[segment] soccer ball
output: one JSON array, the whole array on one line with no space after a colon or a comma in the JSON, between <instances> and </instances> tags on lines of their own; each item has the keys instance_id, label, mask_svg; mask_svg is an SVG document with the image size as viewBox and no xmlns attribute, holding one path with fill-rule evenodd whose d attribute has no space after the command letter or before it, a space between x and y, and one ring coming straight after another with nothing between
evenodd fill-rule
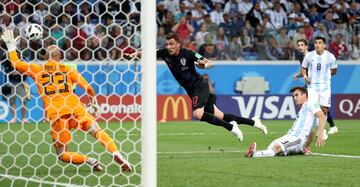
<instances>
[{"instance_id":1,"label":"soccer ball","mask_svg":"<svg viewBox=\"0 0 360 187\"><path fill-rule=\"evenodd\" d=\"M42 39L43 35L43 29L40 25L36 24L32 23L34 24L29 24L25 29L25 35L28 40L38 40Z\"/></svg>"}]
</instances>

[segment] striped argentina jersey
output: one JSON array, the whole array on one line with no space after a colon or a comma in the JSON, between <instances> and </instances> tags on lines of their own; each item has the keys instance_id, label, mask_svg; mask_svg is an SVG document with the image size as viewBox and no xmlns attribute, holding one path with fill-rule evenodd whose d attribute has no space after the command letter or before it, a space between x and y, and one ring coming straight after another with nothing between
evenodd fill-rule
<instances>
[{"instance_id":1,"label":"striped argentina jersey","mask_svg":"<svg viewBox=\"0 0 360 187\"><path fill-rule=\"evenodd\" d=\"M323 55L318 55L315 50L314 50L306 54L302 63L302 67L308 69L308 76L311 82L307 87L312 88L320 91L321 90L325 90L330 89L331 81L331 69L335 69L337 68L336 59L334 55L325 49Z\"/></svg>"},{"instance_id":2,"label":"striped argentina jersey","mask_svg":"<svg viewBox=\"0 0 360 187\"><path fill-rule=\"evenodd\" d=\"M288 135L290 135L303 139L307 139L312 129L315 125L317 117L314 115L318 112L321 111L320 106L319 104L312 105L312 107L307 103L309 102L305 102L302 106L295 121L294 121L293 125L291 129L289 129Z\"/></svg>"}]
</instances>

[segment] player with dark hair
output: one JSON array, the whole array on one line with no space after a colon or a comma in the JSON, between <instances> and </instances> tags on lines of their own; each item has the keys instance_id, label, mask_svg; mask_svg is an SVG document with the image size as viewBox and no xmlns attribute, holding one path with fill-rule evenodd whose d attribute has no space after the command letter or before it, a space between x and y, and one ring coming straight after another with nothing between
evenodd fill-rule
<instances>
[{"instance_id":1,"label":"player with dark hair","mask_svg":"<svg viewBox=\"0 0 360 187\"><path fill-rule=\"evenodd\" d=\"M308 53L308 42L304 39L300 39L298 40L297 41L297 46L300 53L300 56L299 54L298 58L300 65L301 65L305 55ZM298 78L302 77L301 68L300 66L300 71L294 75L294 80L298 80Z\"/></svg>"},{"instance_id":2,"label":"player with dark hair","mask_svg":"<svg viewBox=\"0 0 360 187\"><path fill-rule=\"evenodd\" d=\"M299 50L301 54L300 53L299 60L301 66L303 60L305 56L308 52L308 45L306 40L304 39L300 39L297 41L297 45ZM330 127L328 134L333 134L338 132L338 129L334 122L332 117L330 111L328 111L327 116L327 122L329 123ZM298 78L302 77L302 75L301 71L294 75L294 80L298 80Z\"/></svg>"},{"instance_id":3,"label":"player with dark hair","mask_svg":"<svg viewBox=\"0 0 360 187\"><path fill-rule=\"evenodd\" d=\"M286 156L290 154L296 154L303 153L304 149L311 141L313 136L311 134L318 117L319 120L319 126L317 132L317 139L316 146L321 146L325 145L325 138L323 133L326 121L325 122L325 117L319 105L314 105L308 102L307 89L303 87L293 87L290 91L296 104L301 107L297 118L294 122L292 127L287 134L275 140L270 144L266 150L256 151L257 146L256 142L251 143L248 149L245 154L246 157L272 157L277 155Z\"/></svg>"},{"instance_id":4,"label":"player with dark hair","mask_svg":"<svg viewBox=\"0 0 360 187\"><path fill-rule=\"evenodd\" d=\"M304 58L308 53L307 47L307 41L303 39L301 39L297 41L298 48L301 53L301 55L299 61L300 61L300 65L302 66ZM330 128L328 134L333 134L338 132L338 129L334 122L330 112L329 110L323 110L327 116L327 120L330 126ZM314 38L315 43L319 43L319 41L322 41L325 46L326 42L326 39L320 36L318 36ZM302 77L302 70L301 72L296 75L295 75L294 79L297 80L297 77ZM336 73L336 68L335 69L331 71L335 72L330 74L333 75ZM309 71L305 70L306 75L308 76L308 72ZM323 83L318 83L315 85L323 85ZM312 95L310 95L309 98L311 99ZM333 55L330 53L331 55L329 55L329 56ZM329 53L328 51L327 54L329 54ZM329 102L331 101L326 101ZM330 57L329 59L331 59ZM317 71L319 71L318 69ZM312 90L311 88L310 90ZM322 106L324 106L323 104ZM319 50L320 52L320 49ZM321 73L321 70L320 71Z\"/></svg>"},{"instance_id":5,"label":"player with dark hair","mask_svg":"<svg viewBox=\"0 0 360 187\"><path fill-rule=\"evenodd\" d=\"M214 67L214 63L205 58L198 53L181 47L181 44L178 35L174 33L169 33L166 37L166 48L160 49L157 50L157 57L163 59L166 63L171 72L180 85L184 88L191 99L192 103L193 114L198 120L207 122L214 125L223 127L235 135L239 140L243 141L243 136L241 131L236 124L244 124L252 126L261 130L265 134L267 134L267 130L266 126L262 124L260 119L256 117L249 119L230 114L225 114L215 106L216 96L209 93L209 86L206 79L196 71L195 66L202 69L208 69ZM128 57L133 58L141 55L141 52L137 52L130 54L126 54Z\"/></svg>"}]
</instances>

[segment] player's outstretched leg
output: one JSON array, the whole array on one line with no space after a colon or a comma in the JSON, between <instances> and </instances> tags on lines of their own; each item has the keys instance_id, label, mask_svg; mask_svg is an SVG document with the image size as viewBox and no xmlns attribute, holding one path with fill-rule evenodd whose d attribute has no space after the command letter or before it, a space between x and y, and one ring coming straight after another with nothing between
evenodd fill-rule
<instances>
[{"instance_id":1,"label":"player's outstretched leg","mask_svg":"<svg viewBox=\"0 0 360 187\"><path fill-rule=\"evenodd\" d=\"M261 119L257 116L253 116L255 117L251 118L254 122L254 127L260 129L263 133L264 134L266 135L268 132L267 128L263 123L262 125Z\"/></svg>"},{"instance_id":2,"label":"player's outstretched leg","mask_svg":"<svg viewBox=\"0 0 360 187\"><path fill-rule=\"evenodd\" d=\"M62 161L67 163L80 164L86 163L90 165L94 171L101 171L103 170L99 163L97 159L88 157L74 152L69 152L67 148L68 143L71 141L71 135L70 131L67 127L66 125L70 120L69 121L69 116L64 116L54 122L52 126L51 133L52 138L54 142L54 146L59 159Z\"/></svg>"},{"instance_id":3,"label":"player's outstretched leg","mask_svg":"<svg viewBox=\"0 0 360 187\"><path fill-rule=\"evenodd\" d=\"M241 142L243 138L242 133L238 127L237 125L233 125L223 120L216 117L215 115L208 112L204 112L204 108L199 108L193 111L194 115L198 120L207 122L207 123L218 126L222 126L233 134L234 134Z\"/></svg>"},{"instance_id":4,"label":"player's outstretched leg","mask_svg":"<svg viewBox=\"0 0 360 187\"><path fill-rule=\"evenodd\" d=\"M59 159L63 161L64 162L76 164L82 164L86 162L88 164L92 167L93 171L102 171L103 169L97 159L88 157L84 155L78 154L79 153L65 151L59 154Z\"/></svg>"},{"instance_id":5,"label":"player's outstretched leg","mask_svg":"<svg viewBox=\"0 0 360 187\"><path fill-rule=\"evenodd\" d=\"M276 149L275 147L269 148L265 150L260 151L256 151L257 144L255 143L257 142L252 142L254 143L251 143L248 150L246 151L245 156L250 158L251 157L274 157L276 154ZM275 146L277 146L276 144Z\"/></svg>"},{"instance_id":6,"label":"player's outstretched leg","mask_svg":"<svg viewBox=\"0 0 360 187\"><path fill-rule=\"evenodd\" d=\"M241 130L239 129L238 124L234 121L232 121L229 123L233 125L232 131L231 129L231 133L235 135L240 141L243 141L243 134Z\"/></svg>"},{"instance_id":7,"label":"player's outstretched leg","mask_svg":"<svg viewBox=\"0 0 360 187\"><path fill-rule=\"evenodd\" d=\"M121 166L123 171L127 172L131 172L132 170L132 168L130 164L120 153L112 138L95 123L97 122L93 122L91 125L91 129L90 133L103 145L104 145L109 152L111 152L115 162L116 162Z\"/></svg>"},{"instance_id":8,"label":"player's outstretched leg","mask_svg":"<svg viewBox=\"0 0 360 187\"><path fill-rule=\"evenodd\" d=\"M251 119L247 118L240 117L232 114L224 114L223 120L227 122L235 121L238 124L244 124L252 126L259 129L260 130L266 135L268 132L267 127L263 124L262 123L260 119L256 116Z\"/></svg>"}]
</instances>

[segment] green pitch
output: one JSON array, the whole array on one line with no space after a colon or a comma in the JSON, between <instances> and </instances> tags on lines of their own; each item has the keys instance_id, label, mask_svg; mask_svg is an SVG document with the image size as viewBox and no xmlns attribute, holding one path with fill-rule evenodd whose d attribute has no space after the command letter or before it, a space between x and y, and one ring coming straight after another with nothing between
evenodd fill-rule
<instances>
[{"instance_id":1,"label":"green pitch","mask_svg":"<svg viewBox=\"0 0 360 187\"><path fill-rule=\"evenodd\" d=\"M212 186L216 187L223 186L323 186L360 186L360 134L360 121L344 121L337 120L336 123L340 130L338 134L330 135L325 147L318 148L311 144L312 151L318 153L324 153L338 155L355 155L359 157L355 158L327 157L323 156L305 156L301 155L284 157L250 159L243 156L249 145L252 141L256 141L259 149L266 149L271 141L285 134L291 126L291 121L263 121L268 126L269 134L265 136L258 130L248 126L240 126L244 134L244 142L238 142L234 136L221 128L208 125L204 123L192 122L194 123L174 123L160 124L158 129L158 186L191 186L195 187L202 186Z\"/></svg>"},{"instance_id":2,"label":"green pitch","mask_svg":"<svg viewBox=\"0 0 360 187\"><path fill-rule=\"evenodd\" d=\"M334 135L330 135L325 147L319 149L312 144L312 152L330 154L330 156L296 156L254 159L246 159L243 155L248 146L252 141L256 141L260 150L266 148L271 141L285 134L291 126L291 121L264 121L270 131L266 137L257 130L248 126L240 126L244 134L244 142L238 142L233 135L221 128L198 122L182 122L162 123L158 125L158 186L262 186L360 186L360 135L360 121L336 120L340 132ZM0 186L39 186L40 182L44 186L81 185L94 186L92 185L110 186L114 184L121 185L131 184L139 185L141 178L140 152L141 148L140 135L140 128L132 123L126 123L120 127L118 123L100 124L113 138L123 151L129 154L130 162L135 164L135 173L129 174L122 173L118 165L113 162L106 150L89 135L79 132L73 132L74 142L69 146L70 150L80 152L99 159L106 171L101 173L92 173L89 166L65 164L57 160L49 133L49 124L34 124L22 126L18 124L12 125L0 124ZM352 155L358 157L350 158L345 158L340 155ZM80 143L80 149L74 144Z\"/></svg>"},{"instance_id":3,"label":"green pitch","mask_svg":"<svg viewBox=\"0 0 360 187\"><path fill-rule=\"evenodd\" d=\"M14 124L9 125L5 124L0 124L0 186L39 186L40 182L44 186L64 186L68 185L72 186L76 185L85 186L105 186L133 184L137 185L140 184L141 167L140 162L140 155L141 147L140 134L141 130L138 125L132 123L128 123L121 125L118 123L108 123L110 124L101 123L100 125L114 140L122 153L128 153L129 161L134 165L135 173L127 174L122 172L120 166L115 163L110 155L102 145L95 140L91 135L78 130L72 131L73 141L69 146L69 151L81 153L94 158L98 159L105 170L104 172L93 172L88 164L79 165L67 164L57 159L50 134L50 124L38 123L40 124L30 124L26 125Z\"/></svg>"}]
</instances>

